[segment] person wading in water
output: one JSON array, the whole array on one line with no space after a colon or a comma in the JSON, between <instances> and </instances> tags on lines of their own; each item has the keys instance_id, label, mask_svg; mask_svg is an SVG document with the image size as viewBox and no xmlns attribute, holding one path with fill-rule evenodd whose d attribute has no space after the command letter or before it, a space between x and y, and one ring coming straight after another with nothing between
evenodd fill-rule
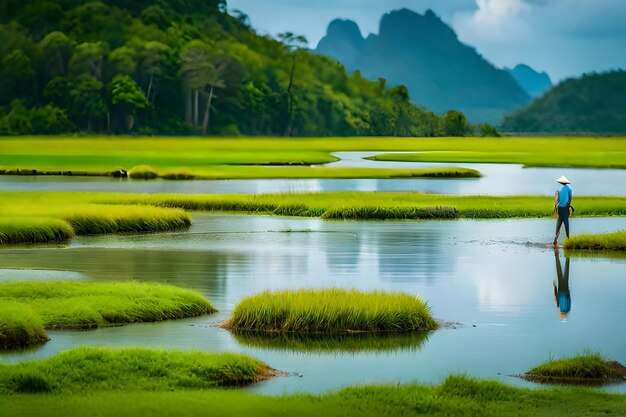
<instances>
[{"instance_id":1,"label":"person wading in water","mask_svg":"<svg viewBox=\"0 0 626 417\"><path fill-rule=\"evenodd\" d=\"M563 185L562 189L555 194L555 205L554 212L559 214L556 227L556 233L553 244L555 247L558 246L558 240L562 226L564 223L567 237L570 238L569 223L570 210L573 193L570 184L572 183L564 176L562 176L556 181Z\"/></svg>"}]
</instances>

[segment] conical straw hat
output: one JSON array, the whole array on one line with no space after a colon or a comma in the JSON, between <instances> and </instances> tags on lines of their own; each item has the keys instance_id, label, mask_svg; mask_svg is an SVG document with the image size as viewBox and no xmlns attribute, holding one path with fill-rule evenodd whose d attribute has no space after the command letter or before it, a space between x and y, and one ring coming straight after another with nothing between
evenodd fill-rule
<instances>
[{"instance_id":1,"label":"conical straw hat","mask_svg":"<svg viewBox=\"0 0 626 417\"><path fill-rule=\"evenodd\" d=\"M556 180L558 183L565 184L571 184L571 183L565 176L561 176L560 178Z\"/></svg>"}]
</instances>

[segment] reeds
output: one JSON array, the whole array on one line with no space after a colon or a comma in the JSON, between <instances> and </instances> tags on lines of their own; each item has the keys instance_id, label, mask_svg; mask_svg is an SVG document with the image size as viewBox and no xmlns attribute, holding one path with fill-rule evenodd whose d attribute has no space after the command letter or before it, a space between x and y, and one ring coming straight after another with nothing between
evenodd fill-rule
<instances>
[{"instance_id":1,"label":"reeds","mask_svg":"<svg viewBox=\"0 0 626 417\"><path fill-rule=\"evenodd\" d=\"M178 389L203 389L217 387L246 385L275 376L275 371L260 361L245 355L229 353L205 353L195 352L187 353L153 349L131 348L120 349L108 348L79 348L60 353L48 359L21 363L13 365L0 364L0 392L13 394L20 393L58 393L62 394L105 391L168 391Z\"/></svg>"},{"instance_id":2,"label":"reeds","mask_svg":"<svg viewBox=\"0 0 626 417\"><path fill-rule=\"evenodd\" d=\"M75 231L68 222L60 219L51 218L29 217L22 217L4 218L0 217L0 245L7 244L26 244L49 243L58 243L67 241L75 235Z\"/></svg>"},{"instance_id":3,"label":"reeds","mask_svg":"<svg viewBox=\"0 0 626 417\"><path fill-rule=\"evenodd\" d=\"M239 302L224 327L236 331L317 333L386 332L403 332L435 330L439 324L434 320L426 303L417 297L399 293L371 292L367 293L354 290L324 289L322 290L305 290L266 292L249 297Z\"/></svg>"},{"instance_id":4,"label":"reeds","mask_svg":"<svg viewBox=\"0 0 626 417\"><path fill-rule=\"evenodd\" d=\"M64 281L60 282L38 282L6 283L0 284L0 327L4 335L33 335L26 338L12 336L10 341L6 338L5 348L14 348L26 345L36 344L42 341L41 328L51 329L62 328L79 328L83 329L141 322L153 322L190 317L213 313L217 311L205 298L193 291L166 285L133 282L113 283L94 283Z\"/></svg>"},{"instance_id":5,"label":"reeds","mask_svg":"<svg viewBox=\"0 0 626 417\"><path fill-rule=\"evenodd\" d=\"M566 250L583 250L606 251L626 251L626 230L602 234L586 234L576 235L569 238L563 243Z\"/></svg>"},{"instance_id":6,"label":"reeds","mask_svg":"<svg viewBox=\"0 0 626 417\"><path fill-rule=\"evenodd\" d=\"M534 368L527 372L523 377L541 382L581 383L588 382L592 383L611 382L622 380L626 377L626 368L617 362L605 360L597 353L585 353L571 358L557 360L553 360Z\"/></svg>"}]
</instances>

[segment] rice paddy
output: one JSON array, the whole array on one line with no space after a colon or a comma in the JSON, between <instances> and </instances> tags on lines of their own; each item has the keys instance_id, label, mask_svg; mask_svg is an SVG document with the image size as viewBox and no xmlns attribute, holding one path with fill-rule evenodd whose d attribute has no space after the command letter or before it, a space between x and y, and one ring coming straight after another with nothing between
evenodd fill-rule
<instances>
[{"instance_id":1,"label":"rice paddy","mask_svg":"<svg viewBox=\"0 0 626 417\"><path fill-rule=\"evenodd\" d=\"M570 250L610 251L626 251L626 230L625 230L615 232L602 234L585 234L575 235L566 240L564 244L565 249Z\"/></svg>"},{"instance_id":2,"label":"rice paddy","mask_svg":"<svg viewBox=\"0 0 626 417\"><path fill-rule=\"evenodd\" d=\"M464 376L450 376L442 384L434 386L413 384L401 386L394 385L362 386L348 388L318 396L298 395L263 396L229 390L211 390L210 395L205 391L196 390L147 392L130 389L126 392L94 390L60 396L51 394L16 394L9 396L4 404L0 403L0 416L25 417L40 414L43 409L48 417L76 417L94 414L95 409L100 417L130 417L140 415L161 416L179 416L183 408L185 416L206 416L208 411L215 416L245 415L250 416L290 415L307 416L352 416L375 417L383 415L444 417L448 416L485 417L505 416L512 417L532 416L545 417L597 417L609 415L624 415L626 411L626 402L623 395L609 394L589 389L577 388L539 389L533 390L509 387L493 381L480 381Z\"/></svg>"},{"instance_id":3,"label":"rice paddy","mask_svg":"<svg viewBox=\"0 0 626 417\"><path fill-rule=\"evenodd\" d=\"M400 293L362 292L355 290L326 289L322 290L308 290L265 292L246 298L238 303L224 327L234 331L248 331L274 333L321 333L328 334L360 332L376 333L381 332L400 332L427 331L436 329L440 326L433 318L426 303L420 298Z\"/></svg>"},{"instance_id":4,"label":"rice paddy","mask_svg":"<svg viewBox=\"0 0 626 417\"><path fill-rule=\"evenodd\" d=\"M523 378L539 382L582 384L580 383L595 384L625 382L626 378L626 367L617 362L606 360L596 353L585 353L572 358L553 360L532 369L522 376Z\"/></svg>"},{"instance_id":5,"label":"rice paddy","mask_svg":"<svg viewBox=\"0 0 626 417\"><path fill-rule=\"evenodd\" d=\"M43 329L74 328L85 329L106 326L143 322L154 322L210 314L217 311L207 300L193 291L165 285L130 282L118 283L91 283L67 281L57 282L44 282L0 283L0 341L3 348L14 348L39 344L47 340Z\"/></svg>"},{"instance_id":6,"label":"rice paddy","mask_svg":"<svg viewBox=\"0 0 626 417\"><path fill-rule=\"evenodd\" d=\"M136 348L115 349L111 348L76 348L43 360L24 362L14 365L0 364L0 393L9 394L25 393L30 394L79 394L83 392L120 391L145 391L198 390L218 387L247 385L275 376L276 372L264 363L246 355L227 353L218 353L184 352Z\"/></svg>"}]
</instances>

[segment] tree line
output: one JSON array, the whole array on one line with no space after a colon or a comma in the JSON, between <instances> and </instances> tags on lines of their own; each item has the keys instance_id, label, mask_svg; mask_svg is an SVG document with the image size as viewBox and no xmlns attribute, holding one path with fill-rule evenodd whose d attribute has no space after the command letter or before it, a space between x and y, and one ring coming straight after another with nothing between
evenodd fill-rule
<instances>
[{"instance_id":1,"label":"tree line","mask_svg":"<svg viewBox=\"0 0 626 417\"><path fill-rule=\"evenodd\" d=\"M306 39L291 33L280 34L279 39L259 35L250 27L247 17L241 12L226 13L226 3L221 0L119 0L97 1L64 0L60 1L37 0L25 2L0 0L0 134L53 134L74 132L179 135L191 134L307 136L461 136L473 134L496 134L487 126L473 128L461 112L452 111L440 116L412 103L404 86L388 87L385 79L367 80L358 72L349 75L342 65L332 59L314 54L306 49Z\"/></svg>"}]
</instances>

